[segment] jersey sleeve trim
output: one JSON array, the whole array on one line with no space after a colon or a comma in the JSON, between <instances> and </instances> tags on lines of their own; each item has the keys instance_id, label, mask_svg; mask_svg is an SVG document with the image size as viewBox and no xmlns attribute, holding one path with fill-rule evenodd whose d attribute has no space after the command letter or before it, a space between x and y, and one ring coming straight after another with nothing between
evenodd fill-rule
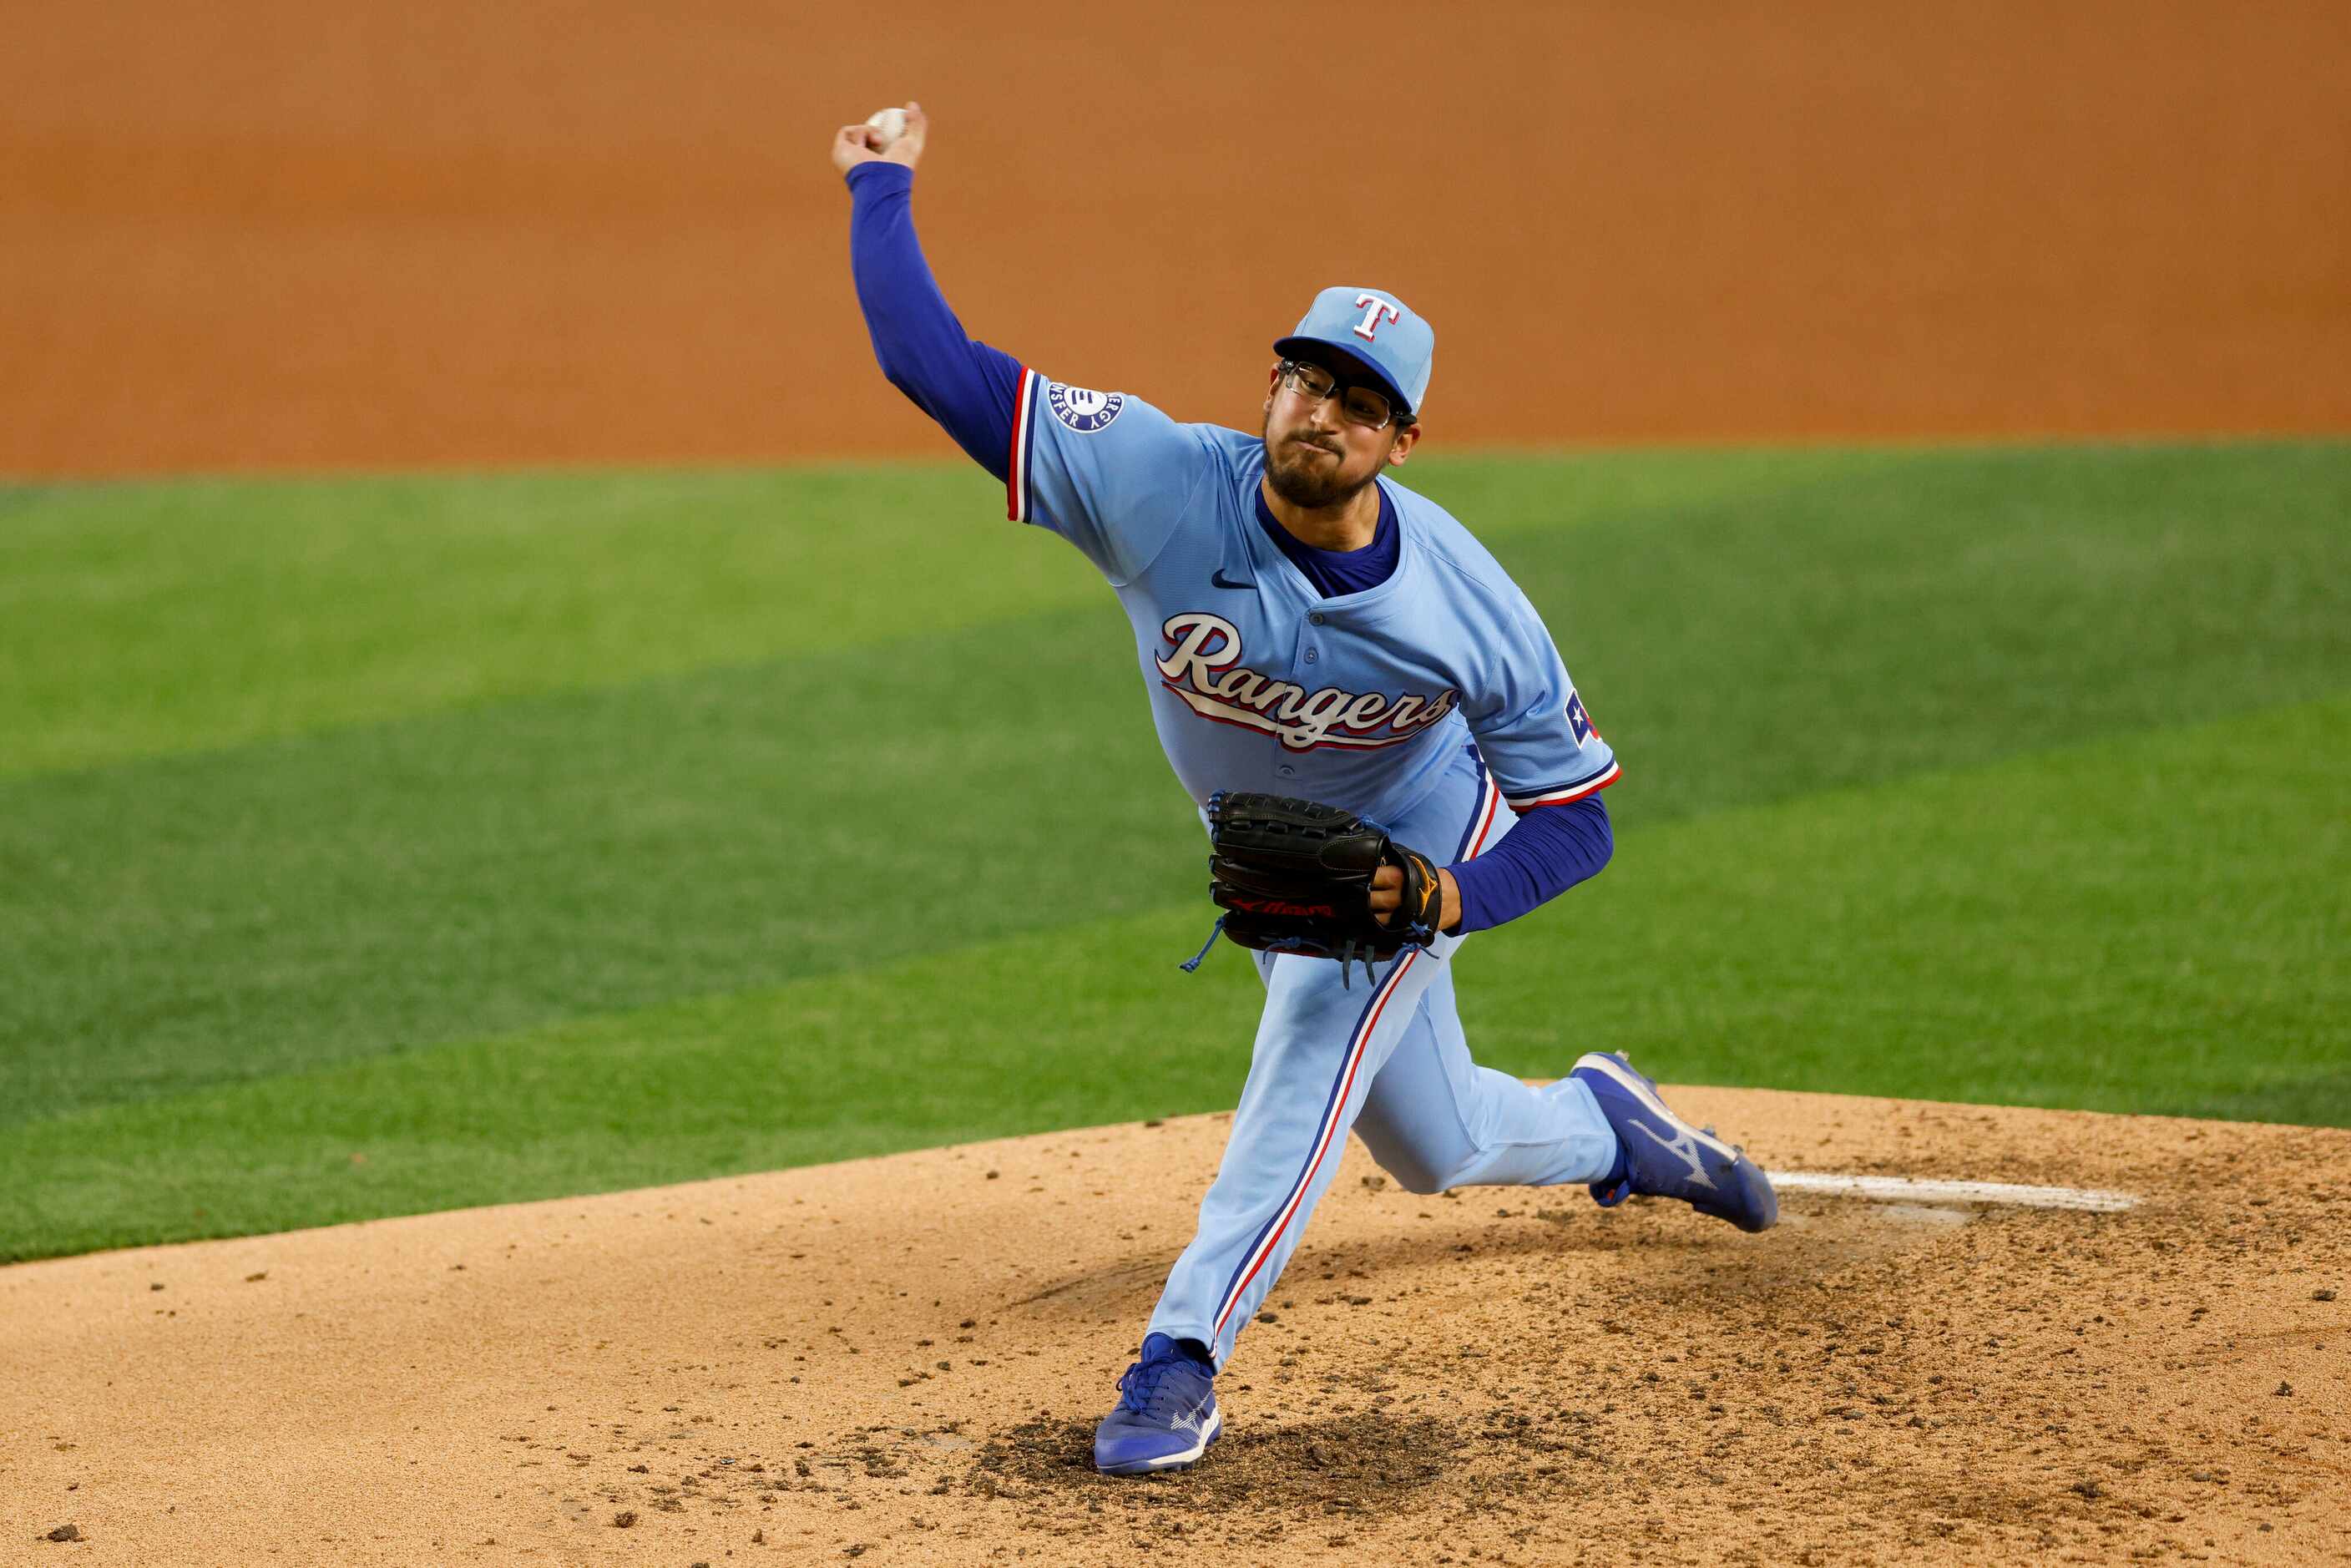
<instances>
[{"instance_id":1,"label":"jersey sleeve trim","mask_svg":"<svg viewBox=\"0 0 2351 1568\"><path fill-rule=\"evenodd\" d=\"M1601 771L1582 780L1531 794L1505 797L1513 812L1521 813L1541 807L1568 804L1595 793L1616 781L1622 776L1619 765L1613 758Z\"/></svg>"},{"instance_id":2,"label":"jersey sleeve trim","mask_svg":"<svg viewBox=\"0 0 2351 1568\"><path fill-rule=\"evenodd\" d=\"M1033 399L1038 373L1025 365L1021 367L1012 427L1007 475L1008 519L1024 523L1032 521L1032 497L1029 471L1033 435Z\"/></svg>"},{"instance_id":3,"label":"jersey sleeve trim","mask_svg":"<svg viewBox=\"0 0 2351 1568\"><path fill-rule=\"evenodd\" d=\"M1452 864L1476 857L1486 846L1501 802L1501 795L1498 785L1480 757L1475 757L1478 784L1477 804L1455 852Z\"/></svg>"}]
</instances>

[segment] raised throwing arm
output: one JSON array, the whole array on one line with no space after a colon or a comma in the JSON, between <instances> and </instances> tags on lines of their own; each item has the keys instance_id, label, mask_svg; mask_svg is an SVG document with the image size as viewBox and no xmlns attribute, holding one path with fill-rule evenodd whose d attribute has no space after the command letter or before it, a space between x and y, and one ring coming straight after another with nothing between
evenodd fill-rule
<instances>
[{"instance_id":1,"label":"raised throwing arm","mask_svg":"<svg viewBox=\"0 0 2351 1568\"><path fill-rule=\"evenodd\" d=\"M911 215L911 185L927 137L928 120L918 104L909 104L905 132L877 151L878 133L863 123L839 129L831 153L852 193L851 247L853 279L878 362L886 377L999 482L1009 471L1012 432L1021 378L1019 361L967 335L935 283L917 241Z\"/></svg>"}]
</instances>

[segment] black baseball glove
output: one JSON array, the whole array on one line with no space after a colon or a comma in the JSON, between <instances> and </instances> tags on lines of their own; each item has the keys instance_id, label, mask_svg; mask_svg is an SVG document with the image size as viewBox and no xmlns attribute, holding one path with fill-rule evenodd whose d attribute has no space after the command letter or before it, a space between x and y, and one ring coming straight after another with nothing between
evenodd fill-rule
<instances>
[{"instance_id":1,"label":"black baseball glove","mask_svg":"<svg viewBox=\"0 0 2351 1568\"><path fill-rule=\"evenodd\" d=\"M1260 793L1217 792L1209 800L1211 898L1227 912L1218 924L1224 936L1249 948L1339 959L1344 965L1391 958L1406 946L1427 946L1437 936L1441 902L1437 870L1426 856L1393 841L1383 828L1347 810L1300 799ZM1401 904L1383 925L1368 905L1373 879L1381 867L1393 865L1402 872Z\"/></svg>"}]
</instances>

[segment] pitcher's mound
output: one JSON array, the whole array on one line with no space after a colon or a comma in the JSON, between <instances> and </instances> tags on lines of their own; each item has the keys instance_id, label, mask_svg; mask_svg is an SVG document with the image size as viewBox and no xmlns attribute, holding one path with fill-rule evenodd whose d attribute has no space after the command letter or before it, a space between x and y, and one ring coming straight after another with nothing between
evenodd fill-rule
<instances>
[{"instance_id":1,"label":"pitcher's mound","mask_svg":"<svg viewBox=\"0 0 2351 1568\"><path fill-rule=\"evenodd\" d=\"M2094 1188L2138 1199L2114 1212L1787 1193L1782 1228L1758 1238L1656 1203L1601 1212L1577 1189L1476 1188L1433 1198L1400 1192L1353 1146L1298 1253L1218 1383L1228 1434L1196 1470L1139 1481L1096 1477L1088 1445L1217 1160L1225 1118L1104 1128L649 1191L17 1266L0 1275L0 1562L444 1563L1656 1563L2343 1558L2351 1539L2351 1133L1734 1091L1677 1090L1677 1108L1719 1124L1774 1169Z\"/></svg>"}]
</instances>

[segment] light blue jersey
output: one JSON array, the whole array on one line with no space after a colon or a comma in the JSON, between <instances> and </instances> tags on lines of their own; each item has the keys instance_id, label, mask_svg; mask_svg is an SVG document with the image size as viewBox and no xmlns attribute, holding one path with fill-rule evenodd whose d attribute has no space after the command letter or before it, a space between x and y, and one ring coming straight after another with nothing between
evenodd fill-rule
<instances>
[{"instance_id":1,"label":"light blue jersey","mask_svg":"<svg viewBox=\"0 0 2351 1568\"><path fill-rule=\"evenodd\" d=\"M1342 806L1392 826L1410 816L1470 739L1515 810L1580 799L1611 783L1619 772L1612 749L1593 727L1541 619L1489 552L1443 508L1385 477L1379 479L1399 518L1399 560L1387 580L1362 592L1324 599L1257 524L1255 508L1265 460L1260 437L1212 424L1179 424L1142 399L1070 387L1028 371L1021 376L1008 486L1011 517L1052 529L1078 547L1113 586L1129 615L1160 741L1182 785L1201 803L1217 789L1273 791Z\"/></svg>"}]
</instances>

